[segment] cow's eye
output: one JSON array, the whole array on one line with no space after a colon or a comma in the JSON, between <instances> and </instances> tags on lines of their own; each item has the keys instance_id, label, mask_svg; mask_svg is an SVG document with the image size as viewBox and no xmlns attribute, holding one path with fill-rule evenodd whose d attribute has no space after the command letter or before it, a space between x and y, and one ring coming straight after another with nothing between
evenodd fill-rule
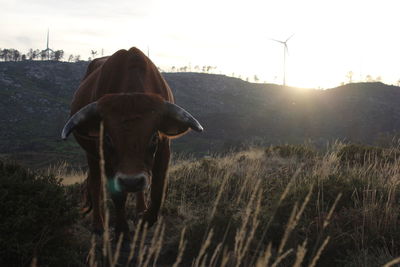
<instances>
[{"instance_id":1,"label":"cow's eye","mask_svg":"<svg viewBox=\"0 0 400 267\"><path fill-rule=\"evenodd\" d=\"M109 147L113 147L113 145L112 138L107 134L106 133L104 140L105 144Z\"/></svg>"},{"instance_id":2,"label":"cow's eye","mask_svg":"<svg viewBox=\"0 0 400 267\"><path fill-rule=\"evenodd\" d=\"M150 153L154 154L157 148L158 140L158 135L156 132L151 138L149 143L148 148L150 152Z\"/></svg>"}]
</instances>

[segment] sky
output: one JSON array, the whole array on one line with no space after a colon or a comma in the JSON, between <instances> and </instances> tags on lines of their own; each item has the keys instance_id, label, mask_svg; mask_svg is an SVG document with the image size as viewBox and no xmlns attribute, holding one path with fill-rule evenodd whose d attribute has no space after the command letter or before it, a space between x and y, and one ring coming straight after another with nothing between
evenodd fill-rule
<instances>
[{"instance_id":1,"label":"sky","mask_svg":"<svg viewBox=\"0 0 400 267\"><path fill-rule=\"evenodd\" d=\"M80 54L82 59L90 57L90 50L96 50L99 54L109 55L120 49L128 49L134 46L149 54L152 61L163 70L170 71L173 65L177 68L185 66L214 66L213 72L253 80L255 74L263 82L282 84L284 70L283 65L283 45L270 39L284 40L293 35L287 44L289 51L286 62L286 83L291 86L310 88L331 88L349 80L348 74L351 70L353 82L365 81L367 76L377 79L389 84L397 84L400 78L400 35L398 29L400 25L400 2L393 0L336 0L332 1L320 0L204 0L200 1L184 0L45 0L0 0L0 48L13 48L25 53L31 48L46 49L47 29L50 29L50 47L54 50L64 50L66 56Z\"/></svg>"}]
</instances>

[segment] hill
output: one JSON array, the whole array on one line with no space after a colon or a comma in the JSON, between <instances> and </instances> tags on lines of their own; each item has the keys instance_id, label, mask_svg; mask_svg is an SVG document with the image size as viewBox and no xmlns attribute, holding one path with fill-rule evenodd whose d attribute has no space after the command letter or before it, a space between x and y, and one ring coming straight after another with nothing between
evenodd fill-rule
<instances>
[{"instance_id":1,"label":"hill","mask_svg":"<svg viewBox=\"0 0 400 267\"><path fill-rule=\"evenodd\" d=\"M265 145L283 143L301 143L308 139L321 146L327 141L337 139L370 144L380 141L386 136L388 140L400 130L400 91L398 87L377 83L364 83L350 84L327 90L302 89L278 86L273 84L255 84L222 75L198 73L162 73L173 90L177 103L195 115L206 129L203 134L191 133L174 141L174 151L204 155L212 151L221 151L237 147L244 143L254 142ZM85 72L87 62L74 63L43 61L26 61L22 62L0 62L0 153L7 157L14 157L28 165L41 167L60 159L82 162L82 153L73 140L63 142L59 140L60 131L68 116L71 98Z\"/></svg>"},{"instance_id":2,"label":"hill","mask_svg":"<svg viewBox=\"0 0 400 267\"><path fill-rule=\"evenodd\" d=\"M59 133L69 113L68 107L73 93L81 78L87 66L85 62L72 64L63 62L27 61L23 62L0 62L0 115L0 153L4 156L12 155L28 165L46 166L64 151L69 152L64 159L68 159L81 154L73 142L60 142Z\"/></svg>"}]
</instances>

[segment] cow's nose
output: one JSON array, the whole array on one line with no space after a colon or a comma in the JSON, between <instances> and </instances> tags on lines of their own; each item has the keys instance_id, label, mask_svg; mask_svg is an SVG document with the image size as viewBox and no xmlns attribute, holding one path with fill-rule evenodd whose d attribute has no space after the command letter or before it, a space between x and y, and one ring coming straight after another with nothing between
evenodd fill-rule
<instances>
[{"instance_id":1,"label":"cow's nose","mask_svg":"<svg viewBox=\"0 0 400 267\"><path fill-rule=\"evenodd\" d=\"M134 192L143 191L147 186L147 176L145 173L141 173L136 175L127 175L119 173L115 176L118 182L125 191L130 192Z\"/></svg>"}]
</instances>

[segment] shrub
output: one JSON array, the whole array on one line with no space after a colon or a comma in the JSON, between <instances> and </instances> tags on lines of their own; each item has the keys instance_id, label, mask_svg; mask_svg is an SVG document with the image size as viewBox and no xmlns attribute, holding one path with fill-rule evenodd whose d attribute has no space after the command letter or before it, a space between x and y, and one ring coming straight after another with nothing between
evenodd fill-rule
<instances>
[{"instance_id":1,"label":"shrub","mask_svg":"<svg viewBox=\"0 0 400 267\"><path fill-rule=\"evenodd\" d=\"M70 237L69 229L79 216L71 200L66 199L65 189L60 183L59 179L52 175L47 175L27 170L17 165L0 161L0 208L1 212L0 231L0 266L26 266L36 257L38 265L62 266L79 265L78 253L71 249L75 243Z\"/></svg>"},{"instance_id":2,"label":"shrub","mask_svg":"<svg viewBox=\"0 0 400 267\"><path fill-rule=\"evenodd\" d=\"M314 188L303 214L287 243L292 247L297 246L306 238L309 245L307 254L304 261L308 263L316 249L329 236L330 240L318 262L322 266L343 266L347 264L351 266L360 266L360 264L350 264L370 257L382 263L386 262L399 253L400 247L395 240L399 240L400 236L398 229L400 205L398 205L400 197L397 182L393 183L390 176L397 177L398 173L396 164L388 164L383 167L367 165L349 165L338 168L336 164L328 165L324 161L336 160L332 153L328 155L320 161L310 173L306 168L299 173L287 195L280 205L268 231L266 243L271 241L277 247L285 230L284 226L289 219L291 210L296 203L301 206L309 190L309 185L313 182ZM329 211L339 193L341 196L336 203L328 225L324 226L324 220L328 217ZM374 256L373 252L378 250L386 250L386 255L379 258ZM267 208L262 213L266 217L265 221L269 220L269 214L273 213ZM371 264L366 266L379 266ZM377 152L371 149L371 153ZM279 190L275 190L279 196ZM272 206L276 206L276 200Z\"/></svg>"},{"instance_id":3,"label":"shrub","mask_svg":"<svg viewBox=\"0 0 400 267\"><path fill-rule=\"evenodd\" d=\"M368 161L370 161L376 158L382 158L383 154L383 148L377 147L368 146L353 144L349 145L346 145L341 148L338 153L338 158L339 158L341 162L347 162L351 164L364 164Z\"/></svg>"},{"instance_id":4,"label":"shrub","mask_svg":"<svg viewBox=\"0 0 400 267\"><path fill-rule=\"evenodd\" d=\"M272 146L266 149L266 151L265 151L267 155L276 154L283 158L296 157L300 159L309 159L315 157L317 153L315 149L308 145L293 145L285 144L287 145Z\"/></svg>"},{"instance_id":5,"label":"shrub","mask_svg":"<svg viewBox=\"0 0 400 267\"><path fill-rule=\"evenodd\" d=\"M353 144L343 146L339 151L337 155L341 162L346 162L350 164L358 164L362 165L364 164L376 162L381 163L393 163L400 155L400 151L397 149L387 149L379 147L369 146Z\"/></svg>"}]
</instances>

